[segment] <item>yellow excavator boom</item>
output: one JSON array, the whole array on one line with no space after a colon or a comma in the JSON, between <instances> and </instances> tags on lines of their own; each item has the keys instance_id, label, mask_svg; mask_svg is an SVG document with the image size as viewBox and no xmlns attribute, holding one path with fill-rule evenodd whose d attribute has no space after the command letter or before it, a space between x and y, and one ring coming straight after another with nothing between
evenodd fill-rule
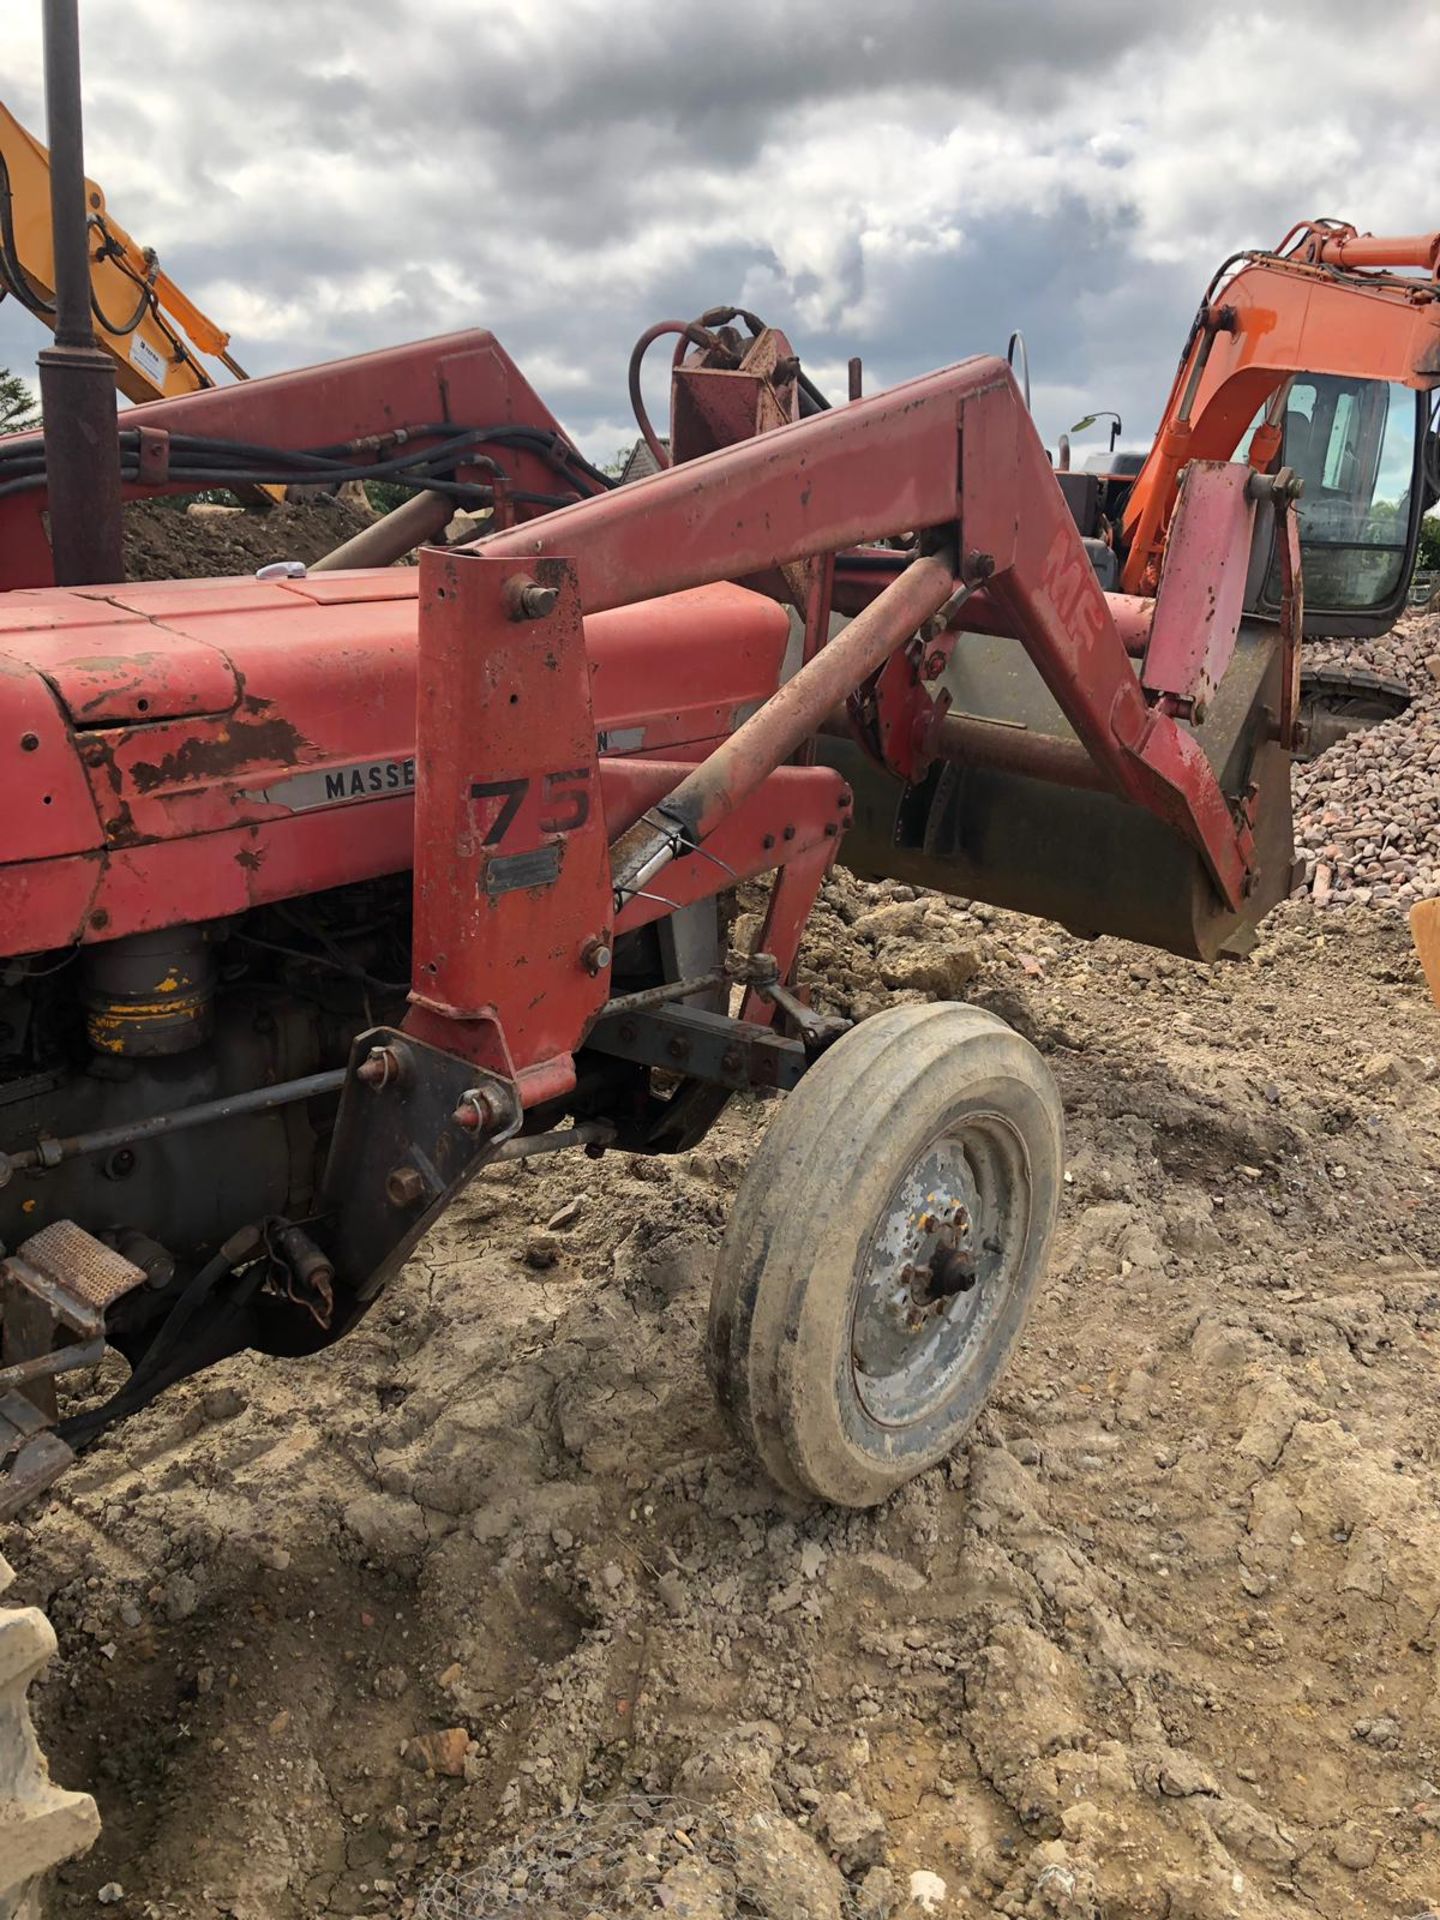
<instances>
[{"instance_id":1,"label":"yellow excavator boom","mask_svg":"<svg viewBox=\"0 0 1440 1920\"><path fill-rule=\"evenodd\" d=\"M87 177L86 190L91 241L91 296L97 342L114 357L118 388L133 402L178 396L217 384L199 355L214 356L238 379L246 376L229 354L229 335L204 314L159 267L154 251L142 248L108 212L103 191ZM46 325L53 323L54 275L49 151L0 103L0 297L9 294Z\"/></svg>"}]
</instances>

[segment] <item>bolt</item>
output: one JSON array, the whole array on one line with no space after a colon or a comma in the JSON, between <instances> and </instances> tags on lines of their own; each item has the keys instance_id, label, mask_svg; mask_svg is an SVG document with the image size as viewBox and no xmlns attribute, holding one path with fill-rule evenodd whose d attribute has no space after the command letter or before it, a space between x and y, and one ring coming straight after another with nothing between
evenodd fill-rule
<instances>
[{"instance_id":1,"label":"bolt","mask_svg":"<svg viewBox=\"0 0 1440 1920\"><path fill-rule=\"evenodd\" d=\"M768 852L773 849L775 845L775 835L768 833L763 836L762 843L762 849Z\"/></svg>"},{"instance_id":2,"label":"bolt","mask_svg":"<svg viewBox=\"0 0 1440 1920\"><path fill-rule=\"evenodd\" d=\"M731 1045L726 1048L722 1054L720 1063L724 1071L730 1073L738 1073L744 1065L742 1052L738 1046Z\"/></svg>"},{"instance_id":3,"label":"bolt","mask_svg":"<svg viewBox=\"0 0 1440 1920\"><path fill-rule=\"evenodd\" d=\"M826 822L824 829L824 833L826 837L838 837L839 829L838 825L834 822Z\"/></svg>"},{"instance_id":4,"label":"bolt","mask_svg":"<svg viewBox=\"0 0 1440 1920\"><path fill-rule=\"evenodd\" d=\"M377 1091L382 1090L394 1080L398 1080L401 1072L401 1058L395 1047L379 1046L372 1049L367 1057L356 1069L356 1077L359 1082Z\"/></svg>"},{"instance_id":5,"label":"bolt","mask_svg":"<svg viewBox=\"0 0 1440 1920\"><path fill-rule=\"evenodd\" d=\"M470 1089L464 1093L452 1116L455 1123L467 1131L476 1132L492 1128L496 1123L498 1117L490 1096L482 1089Z\"/></svg>"},{"instance_id":6,"label":"bolt","mask_svg":"<svg viewBox=\"0 0 1440 1920\"><path fill-rule=\"evenodd\" d=\"M678 1062L683 1061L689 1057L690 1051L690 1043L680 1035L674 1035L666 1043L665 1051L670 1058Z\"/></svg>"},{"instance_id":7,"label":"bolt","mask_svg":"<svg viewBox=\"0 0 1440 1920\"><path fill-rule=\"evenodd\" d=\"M637 1038L638 1029L634 1019L624 1018L618 1024L617 1031L619 1040L625 1044L633 1044Z\"/></svg>"},{"instance_id":8,"label":"bolt","mask_svg":"<svg viewBox=\"0 0 1440 1920\"><path fill-rule=\"evenodd\" d=\"M786 841L792 841L796 836L796 827L792 824L787 824L782 831L782 838Z\"/></svg>"},{"instance_id":9,"label":"bolt","mask_svg":"<svg viewBox=\"0 0 1440 1920\"><path fill-rule=\"evenodd\" d=\"M552 612L559 598L559 588L542 586L526 575L515 575L505 581L503 592L511 617L515 620L530 620L544 618Z\"/></svg>"},{"instance_id":10,"label":"bolt","mask_svg":"<svg viewBox=\"0 0 1440 1920\"><path fill-rule=\"evenodd\" d=\"M387 1177L386 1192L391 1204L399 1208L411 1208L424 1199L426 1194L425 1182L420 1172L412 1166L402 1165L393 1169Z\"/></svg>"},{"instance_id":11,"label":"bolt","mask_svg":"<svg viewBox=\"0 0 1440 1920\"><path fill-rule=\"evenodd\" d=\"M938 679L945 669L946 663L944 653L937 649L928 656L924 663L924 677L928 680Z\"/></svg>"},{"instance_id":12,"label":"bolt","mask_svg":"<svg viewBox=\"0 0 1440 1920\"><path fill-rule=\"evenodd\" d=\"M21 736L20 744L22 751L32 752L38 749L40 742L38 734L31 732L27 732Z\"/></svg>"},{"instance_id":13,"label":"bolt","mask_svg":"<svg viewBox=\"0 0 1440 1920\"><path fill-rule=\"evenodd\" d=\"M612 950L608 941L603 935L588 942L582 950L581 957L582 962L591 975L597 975L610 966L612 958Z\"/></svg>"}]
</instances>

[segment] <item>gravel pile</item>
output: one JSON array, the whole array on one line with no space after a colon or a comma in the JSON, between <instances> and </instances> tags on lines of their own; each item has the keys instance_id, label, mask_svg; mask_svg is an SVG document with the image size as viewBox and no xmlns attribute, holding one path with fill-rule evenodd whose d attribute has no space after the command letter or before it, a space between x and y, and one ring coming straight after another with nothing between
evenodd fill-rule
<instances>
[{"instance_id":1,"label":"gravel pile","mask_svg":"<svg viewBox=\"0 0 1440 1920\"><path fill-rule=\"evenodd\" d=\"M1418 899L1440 894L1440 613L1424 613L1404 617L1393 632L1370 643L1326 642L1307 644L1305 665L1362 667L1406 683L1415 697L1405 714L1345 738L1310 763L1293 769L1296 853L1304 859L1304 890L1321 906L1361 905L1404 911Z\"/></svg>"}]
</instances>

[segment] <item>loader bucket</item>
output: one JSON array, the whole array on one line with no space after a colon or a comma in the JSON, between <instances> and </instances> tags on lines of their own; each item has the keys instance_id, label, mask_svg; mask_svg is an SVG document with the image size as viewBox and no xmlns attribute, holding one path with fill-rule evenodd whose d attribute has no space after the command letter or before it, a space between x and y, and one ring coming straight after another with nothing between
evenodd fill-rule
<instances>
[{"instance_id":1,"label":"loader bucket","mask_svg":"<svg viewBox=\"0 0 1440 1920\"><path fill-rule=\"evenodd\" d=\"M1248 950L1260 919L1291 890L1293 851L1288 755L1275 738L1279 696L1279 643L1276 628L1246 621L1228 671L1197 734L1226 793L1238 800L1253 783L1251 814L1259 859L1257 883L1238 914L1223 907L1194 848L1153 815L1106 791L1089 791L1002 766L938 762L924 783L908 788L875 765L857 744L826 738L820 756L846 775L856 794L855 818L841 857L861 878L887 877L1053 920L1080 936L1116 935L1203 961ZM995 723L1029 739L1076 744L1074 735L1019 641L967 632L957 646L945 678L953 714Z\"/></svg>"}]
</instances>

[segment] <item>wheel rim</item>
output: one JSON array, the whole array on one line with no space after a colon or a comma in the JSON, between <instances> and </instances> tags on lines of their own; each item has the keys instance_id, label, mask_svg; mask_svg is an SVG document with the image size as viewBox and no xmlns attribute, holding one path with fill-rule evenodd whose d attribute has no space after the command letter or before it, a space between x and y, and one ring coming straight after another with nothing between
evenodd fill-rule
<instances>
[{"instance_id":1,"label":"wheel rim","mask_svg":"<svg viewBox=\"0 0 1440 1920\"><path fill-rule=\"evenodd\" d=\"M899 1428L920 1424L951 1400L1014 1296L1031 1213L1029 1171L1024 1144L1013 1125L998 1114L971 1114L930 1141L902 1173L861 1254L851 1322L851 1364L856 1395L868 1418L880 1425Z\"/></svg>"}]
</instances>

